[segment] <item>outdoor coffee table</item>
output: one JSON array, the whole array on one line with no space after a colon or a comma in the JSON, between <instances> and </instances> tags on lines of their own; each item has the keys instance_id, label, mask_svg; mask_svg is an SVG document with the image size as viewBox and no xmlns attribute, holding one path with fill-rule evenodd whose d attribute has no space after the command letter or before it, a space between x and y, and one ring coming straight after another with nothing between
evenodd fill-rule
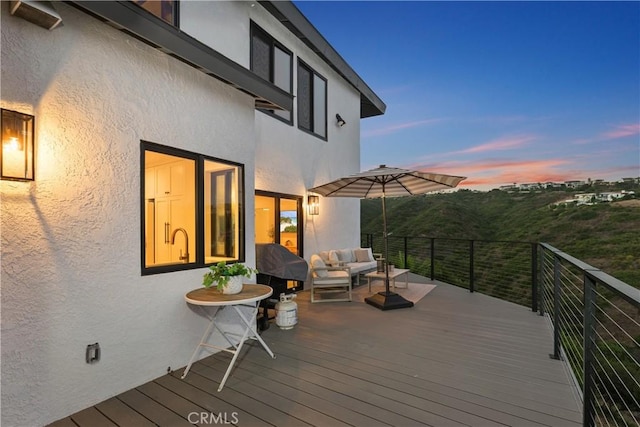
<instances>
[{"instance_id":1,"label":"outdoor coffee table","mask_svg":"<svg viewBox=\"0 0 640 427\"><path fill-rule=\"evenodd\" d=\"M232 353L233 357L219 386L218 391L222 390L238 357L244 342L248 339L254 339L258 340L267 353L273 358L276 356L256 332L256 318L260 301L272 295L274 289L269 286L252 284L244 284L241 292L237 294L223 294L214 287L208 288L201 288L191 291L185 295L186 303L202 307L216 307L216 311L211 319L209 325L196 348L181 378L185 378L202 347L208 347ZM216 321L216 317L228 307L233 308L240 318L245 328L239 342L235 345L228 336L237 334L223 331ZM232 348L220 347L207 343L214 329L218 330L227 341ZM249 319L239 308L243 306L253 308Z\"/></svg>"},{"instance_id":2,"label":"outdoor coffee table","mask_svg":"<svg viewBox=\"0 0 640 427\"><path fill-rule=\"evenodd\" d=\"M403 288L408 288L408 275L410 271L409 269L394 268L392 271L389 271L389 278L392 285L394 292L396 288L396 278L405 275L405 285ZM386 272L371 272L364 275L368 280L368 289L371 293L371 283L372 279L379 279L384 281L386 277ZM398 288L401 288L399 285Z\"/></svg>"}]
</instances>

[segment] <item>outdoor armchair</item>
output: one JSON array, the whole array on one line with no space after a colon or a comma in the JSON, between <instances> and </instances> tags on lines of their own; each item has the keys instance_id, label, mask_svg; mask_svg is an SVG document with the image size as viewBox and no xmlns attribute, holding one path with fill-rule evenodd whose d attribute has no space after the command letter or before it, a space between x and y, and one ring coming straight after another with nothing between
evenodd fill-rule
<instances>
[{"instance_id":1,"label":"outdoor armchair","mask_svg":"<svg viewBox=\"0 0 640 427\"><path fill-rule=\"evenodd\" d=\"M352 292L351 269L347 266L327 266L318 254L313 254L310 261L311 267L311 302L329 302L352 301ZM338 298L317 298L322 294L331 294L329 293L340 294Z\"/></svg>"}]
</instances>

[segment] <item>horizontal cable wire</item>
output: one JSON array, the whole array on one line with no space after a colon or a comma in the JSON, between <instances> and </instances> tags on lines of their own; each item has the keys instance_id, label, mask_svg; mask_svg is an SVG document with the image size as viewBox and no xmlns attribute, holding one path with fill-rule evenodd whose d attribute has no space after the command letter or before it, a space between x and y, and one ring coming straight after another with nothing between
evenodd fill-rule
<instances>
[{"instance_id":1,"label":"horizontal cable wire","mask_svg":"<svg viewBox=\"0 0 640 427\"><path fill-rule=\"evenodd\" d=\"M620 394L620 389L614 385L614 382L607 372L606 368L602 364L600 361L600 358L594 358L599 367L601 372L603 372L607 379L612 389L616 392L619 399L624 405L627 411L637 424L638 421L633 414L626 402L626 400L623 395ZM597 347L596 347L599 353L611 369L627 392L629 396L634 403L637 408L640 408L640 405L632 393L628 388L613 366L605 356L603 352ZM598 370L593 371L600 381L601 384L604 384L604 382L600 375ZM612 395L610 401L617 401L615 400ZM605 389L609 390L609 386ZM631 380L633 378L630 376Z\"/></svg>"}]
</instances>

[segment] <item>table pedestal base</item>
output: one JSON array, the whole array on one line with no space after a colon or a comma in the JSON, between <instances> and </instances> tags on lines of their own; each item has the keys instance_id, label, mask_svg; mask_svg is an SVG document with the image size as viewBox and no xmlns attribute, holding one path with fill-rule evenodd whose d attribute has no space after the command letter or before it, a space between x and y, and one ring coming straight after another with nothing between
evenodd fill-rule
<instances>
[{"instance_id":1,"label":"table pedestal base","mask_svg":"<svg viewBox=\"0 0 640 427\"><path fill-rule=\"evenodd\" d=\"M405 308L409 308L414 306L413 302L407 300L397 293L383 291L366 298L365 299L366 303L375 307L381 310L387 310Z\"/></svg>"}]
</instances>

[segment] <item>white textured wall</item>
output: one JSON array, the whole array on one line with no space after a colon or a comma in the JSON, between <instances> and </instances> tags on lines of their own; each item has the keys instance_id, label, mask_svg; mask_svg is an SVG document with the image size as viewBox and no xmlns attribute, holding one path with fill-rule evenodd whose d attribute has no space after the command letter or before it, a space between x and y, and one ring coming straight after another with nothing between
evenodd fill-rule
<instances>
[{"instance_id":1,"label":"white textured wall","mask_svg":"<svg viewBox=\"0 0 640 427\"><path fill-rule=\"evenodd\" d=\"M295 76L298 57L328 80L328 137L326 141L298 130L294 111L294 125L289 125L262 113L256 113L256 131L257 137L255 183L255 189L303 196L306 202L307 189L346 175L360 171L360 97L359 93L285 28L270 14L253 2L221 2L214 10L208 2L188 1L181 4L181 29L209 45L245 67L249 67L250 19L255 22L294 54L294 94L297 86ZM360 202L356 199L321 198L320 216L304 218L304 254L307 261L314 252L327 249L360 246ZM335 114L340 114L348 124L341 128L336 125Z\"/></svg>"},{"instance_id":2,"label":"white textured wall","mask_svg":"<svg viewBox=\"0 0 640 427\"><path fill-rule=\"evenodd\" d=\"M36 182L29 183L0 182L1 210L2 426L36 426L46 424L165 374L167 367L176 369L186 364L207 323L183 302L184 293L200 285L202 269L141 277L140 267L140 140L146 140L245 164L247 264L255 266L253 208L254 189L306 196L306 189L359 170L359 95L260 7L244 3L206 2L183 4L183 26L238 63L249 65L249 16L329 80L328 141L323 141L254 110L252 98L171 58L65 4L55 3L65 25L50 32L7 13L7 3L1 2L1 106L36 115ZM348 199L321 199L321 214L305 221L305 257L318 250L359 244L359 201ZM84 362L85 346L97 342L102 346L102 361L91 366ZM186 25L185 19L208 16L208 27ZM334 125L337 112L348 122L342 129ZM198 9L206 5L219 7L219 13Z\"/></svg>"},{"instance_id":3,"label":"white textured wall","mask_svg":"<svg viewBox=\"0 0 640 427\"><path fill-rule=\"evenodd\" d=\"M256 155L256 189L304 196L306 204L307 189L323 184L334 179L360 171L360 94L299 40L279 24L276 19L261 8L251 8L252 19L294 53L294 76L296 71L298 57L328 80L327 137L326 141L299 130L294 112L294 126L289 125L262 113L256 113L256 132L258 136ZM304 227L304 255L307 260L317 251L338 248L360 246L360 203L358 199L331 198L320 197L320 216L306 216ZM343 127L337 127L335 117L338 112L348 123ZM297 81L294 77L293 83L296 94Z\"/></svg>"},{"instance_id":4,"label":"white textured wall","mask_svg":"<svg viewBox=\"0 0 640 427\"><path fill-rule=\"evenodd\" d=\"M141 277L140 259L140 139L144 139L245 164L247 212L253 212L254 139L254 111L252 98L163 54L64 4L55 4L65 24L51 32L8 14L6 2L2 2L1 106L36 115L37 159L35 183L0 182L2 209L1 340L2 426L37 426L51 422L131 388L185 365L206 325L183 301L184 292L200 286L203 269ZM91 366L84 361L86 345L97 342L102 346L102 361ZM252 217L246 223L248 241L247 264L254 265Z\"/></svg>"}]
</instances>

